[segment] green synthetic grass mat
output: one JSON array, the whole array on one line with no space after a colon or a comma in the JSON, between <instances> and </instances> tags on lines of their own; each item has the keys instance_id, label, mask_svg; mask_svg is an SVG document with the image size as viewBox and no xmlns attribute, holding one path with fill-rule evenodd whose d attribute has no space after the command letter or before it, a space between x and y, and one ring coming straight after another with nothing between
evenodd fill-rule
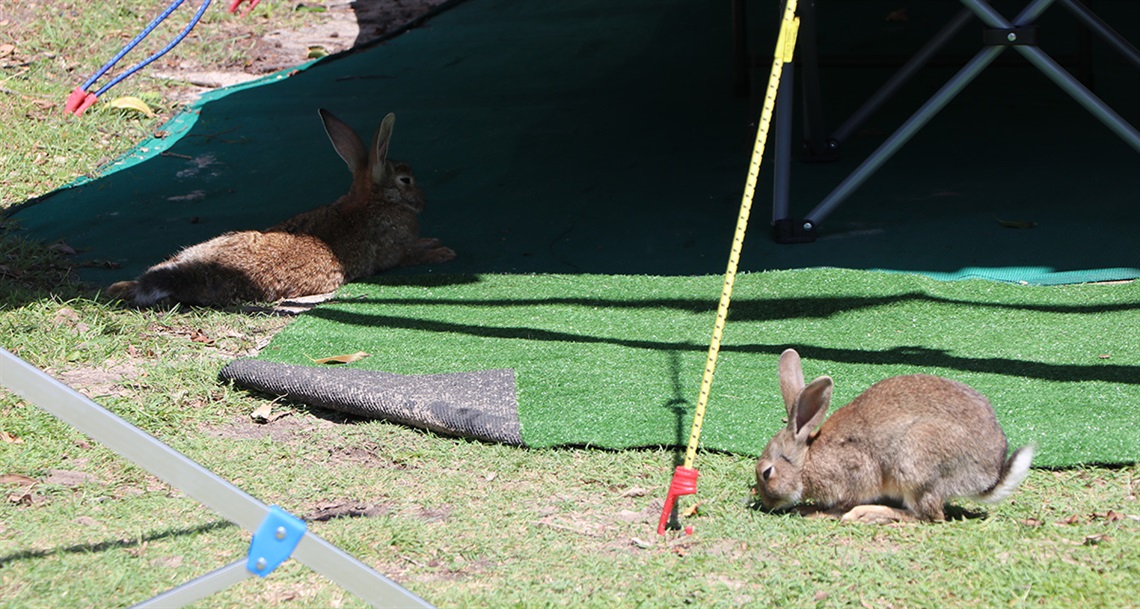
<instances>
[{"instance_id":1,"label":"green synthetic grass mat","mask_svg":"<svg viewBox=\"0 0 1140 609\"><path fill-rule=\"evenodd\" d=\"M409 31L365 51L333 57L245 86L214 93L162 128L165 138L149 141L94 180L63 189L17 211L14 218L33 236L50 242L61 239L79 251L80 277L99 286L132 277L179 249L229 230L262 228L343 195L350 179L319 125L316 108L326 107L367 135L389 110L398 116L391 155L411 162L428 199L422 222L424 235L440 238L460 256L436 273L550 273L701 275L722 273L746 175L762 99L733 96L731 18L728 4L695 0L467 0ZM894 270L950 279L985 277L1011 282L1066 283L1140 277L1140 176L1135 152L1025 63L989 68L824 223L821 240L809 245L777 245L764 236L770 205L772 152L765 161L742 268L751 271L821 267ZM878 56L910 54L960 8L953 1L909 5L909 21L887 22L884 16L900 7L879 0L851 0L820 7L821 44L826 55ZM808 212L936 88L952 76L955 66L939 65L924 71L844 146L842 160L825 164L794 163L792 207L796 214ZM891 74L892 67L826 67L823 82L829 126L838 125ZM1134 124L1140 124L1140 81L1107 50L1094 54L1097 91ZM779 13L772 8L750 10L756 82L765 83ZM1137 40L1137 3L1103 0L1096 7L1124 36ZM1070 53L1076 39L1067 13L1052 9L1048 50ZM960 56L978 50L977 24L966 27L951 49ZM1029 230L1004 229L999 220L1036 224Z\"/></svg>"},{"instance_id":2,"label":"green synthetic grass mat","mask_svg":"<svg viewBox=\"0 0 1140 609\"><path fill-rule=\"evenodd\" d=\"M835 406L846 402L877 380L897 373L926 372L956 378L976 387L990 398L1012 445L1037 444L1039 466L1134 462L1140 454L1140 345L1140 283L1029 288L985 281L940 282L917 276L862 271L810 270L751 273L739 277L702 436L702 448L757 455L783 417L776 379L776 356L788 346L800 350L808 377L827 374L836 379ZM309 358L364 351L372 356L350 366L407 374L458 372L490 368L514 368L524 440L529 446L580 445L615 448L686 443L722 280L721 276L485 275L442 277L388 277L344 287L335 300L299 317L262 351L260 359L312 365Z\"/></svg>"}]
</instances>

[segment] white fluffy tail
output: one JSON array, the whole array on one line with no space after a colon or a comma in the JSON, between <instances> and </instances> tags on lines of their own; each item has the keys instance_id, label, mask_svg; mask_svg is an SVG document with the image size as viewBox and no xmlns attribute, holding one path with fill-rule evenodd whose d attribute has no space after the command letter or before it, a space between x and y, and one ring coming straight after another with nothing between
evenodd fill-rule
<instances>
[{"instance_id":1,"label":"white fluffy tail","mask_svg":"<svg viewBox=\"0 0 1140 609\"><path fill-rule=\"evenodd\" d=\"M1007 460L1001 477L992 489L977 497L979 501L990 503L998 502L1010 496L1025 478L1029 471L1034 451L1033 446L1025 446L1016 450Z\"/></svg>"}]
</instances>

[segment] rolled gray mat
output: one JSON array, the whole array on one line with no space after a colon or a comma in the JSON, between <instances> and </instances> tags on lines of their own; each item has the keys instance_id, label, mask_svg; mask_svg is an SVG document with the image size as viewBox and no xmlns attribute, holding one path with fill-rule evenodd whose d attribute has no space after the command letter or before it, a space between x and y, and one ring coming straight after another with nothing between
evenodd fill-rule
<instances>
[{"instance_id":1,"label":"rolled gray mat","mask_svg":"<svg viewBox=\"0 0 1140 609\"><path fill-rule=\"evenodd\" d=\"M220 380L248 389L319 407L363 417L388 420L445 434L513 445L524 445L518 414L514 371L509 368L460 373L407 375L339 367L312 367L249 359L239 359L229 363L219 373Z\"/></svg>"}]
</instances>

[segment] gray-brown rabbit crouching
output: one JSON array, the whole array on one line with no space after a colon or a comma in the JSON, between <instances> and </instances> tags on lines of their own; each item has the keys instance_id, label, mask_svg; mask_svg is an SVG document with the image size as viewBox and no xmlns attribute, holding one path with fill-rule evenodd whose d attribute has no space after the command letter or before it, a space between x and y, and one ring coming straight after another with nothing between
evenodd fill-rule
<instances>
[{"instance_id":1,"label":"gray-brown rabbit crouching","mask_svg":"<svg viewBox=\"0 0 1140 609\"><path fill-rule=\"evenodd\" d=\"M389 113L383 120L368 150L351 128L322 108L320 115L332 145L353 173L350 191L334 203L305 212L265 230L230 232L187 248L144 272L137 280L119 282L107 288L107 295L141 308L165 301L212 306L251 302L269 302L333 292L347 282L398 266L445 262L454 258L456 254L433 239L419 239L418 214L424 209L424 196L407 164L387 159L395 116Z\"/></svg>"},{"instance_id":2,"label":"gray-brown rabbit crouching","mask_svg":"<svg viewBox=\"0 0 1140 609\"><path fill-rule=\"evenodd\" d=\"M779 364L780 385L787 412L788 424L773 437L756 464L756 491L764 508L771 510L786 509L809 499L820 509L849 521L877 522L911 520L943 520L945 501L957 497L966 497L993 503L1010 496L1028 473L1033 452L1030 446L1019 448L1007 457L1007 440L987 399L963 383L928 375L897 376L880 381L825 420L834 383L824 375L805 386L799 354L790 349L782 353ZM875 502L901 503L901 510Z\"/></svg>"}]
</instances>

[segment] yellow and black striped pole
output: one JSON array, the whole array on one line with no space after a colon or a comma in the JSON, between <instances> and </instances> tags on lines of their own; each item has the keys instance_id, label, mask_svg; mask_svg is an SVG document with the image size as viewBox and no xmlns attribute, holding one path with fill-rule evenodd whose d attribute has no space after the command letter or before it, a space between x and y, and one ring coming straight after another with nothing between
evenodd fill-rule
<instances>
[{"instance_id":1,"label":"yellow and black striped pole","mask_svg":"<svg viewBox=\"0 0 1140 609\"><path fill-rule=\"evenodd\" d=\"M752 204L784 65L792 60L800 18L795 16L797 0L787 0L782 20L747 177L719 303L688 444L683 464L676 467L659 523L658 534L664 533L678 496L695 493L698 473L693 467L729 307Z\"/></svg>"}]
</instances>

